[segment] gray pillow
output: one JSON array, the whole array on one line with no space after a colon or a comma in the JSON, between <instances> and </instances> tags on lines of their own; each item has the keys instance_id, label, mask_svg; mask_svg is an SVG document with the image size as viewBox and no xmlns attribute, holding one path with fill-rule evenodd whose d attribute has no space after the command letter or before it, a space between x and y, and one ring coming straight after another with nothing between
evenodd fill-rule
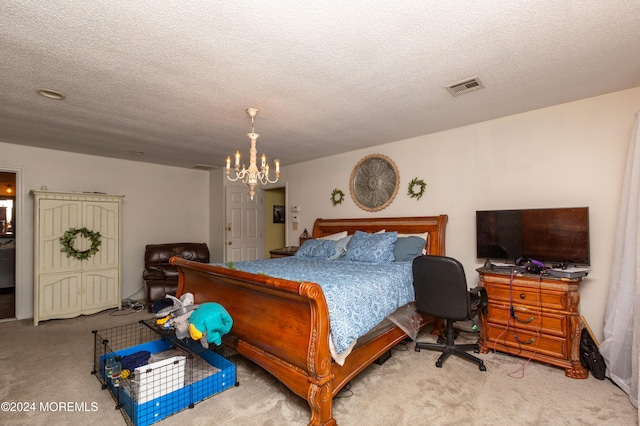
<instances>
[{"instance_id":1,"label":"gray pillow","mask_svg":"<svg viewBox=\"0 0 640 426\"><path fill-rule=\"evenodd\" d=\"M396 241L393 250L395 261L400 262L413 261L414 258L421 255L426 243L425 239L415 236L408 237L399 237Z\"/></svg>"}]
</instances>

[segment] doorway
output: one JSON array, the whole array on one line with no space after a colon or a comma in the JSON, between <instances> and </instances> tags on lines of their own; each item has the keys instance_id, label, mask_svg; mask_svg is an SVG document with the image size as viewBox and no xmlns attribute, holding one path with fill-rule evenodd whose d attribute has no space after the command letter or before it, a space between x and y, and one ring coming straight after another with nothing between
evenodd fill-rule
<instances>
[{"instance_id":1,"label":"doorway","mask_svg":"<svg viewBox=\"0 0 640 426\"><path fill-rule=\"evenodd\" d=\"M235 262L270 258L269 250L285 247L287 239L287 195L287 186L264 189L258 187L253 201L250 198L245 184L230 184L225 187L225 262Z\"/></svg>"},{"instance_id":2,"label":"doorway","mask_svg":"<svg viewBox=\"0 0 640 426\"><path fill-rule=\"evenodd\" d=\"M246 185L242 184L226 185L225 226L226 230L225 245L225 262L232 262L249 261L263 258L263 232L262 190L257 190L253 199L250 198Z\"/></svg>"},{"instance_id":3,"label":"doorway","mask_svg":"<svg viewBox=\"0 0 640 426\"><path fill-rule=\"evenodd\" d=\"M15 289L16 281L15 277L16 265L16 257L15 259L16 248L16 173L12 172L0 171L0 320L11 318L15 318Z\"/></svg>"},{"instance_id":4,"label":"doorway","mask_svg":"<svg viewBox=\"0 0 640 426\"><path fill-rule=\"evenodd\" d=\"M286 187L267 189L264 190L264 252L267 259L271 250L284 248L286 245Z\"/></svg>"}]
</instances>

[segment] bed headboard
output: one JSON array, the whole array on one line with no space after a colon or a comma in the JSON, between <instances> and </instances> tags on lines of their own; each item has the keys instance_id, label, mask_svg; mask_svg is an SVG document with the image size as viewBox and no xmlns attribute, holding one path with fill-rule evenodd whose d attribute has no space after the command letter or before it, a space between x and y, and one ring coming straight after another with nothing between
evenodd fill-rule
<instances>
[{"instance_id":1,"label":"bed headboard","mask_svg":"<svg viewBox=\"0 0 640 426\"><path fill-rule=\"evenodd\" d=\"M428 254L435 255L445 255L445 236L446 226L448 219L448 215L438 215L440 216L414 217L376 218L340 219L316 219L312 234L312 238L317 238L343 231L347 231L349 235L353 234L356 230L367 232L377 232L383 229L388 232L393 231L403 234L416 234L429 232L429 237L426 248Z\"/></svg>"}]
</instances>

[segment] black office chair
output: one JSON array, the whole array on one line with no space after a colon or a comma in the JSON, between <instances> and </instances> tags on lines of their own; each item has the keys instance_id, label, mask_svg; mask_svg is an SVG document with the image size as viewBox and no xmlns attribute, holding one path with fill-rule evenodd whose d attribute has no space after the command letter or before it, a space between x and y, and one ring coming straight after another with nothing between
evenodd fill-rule
<instances>
[{"instance_id":1,"label":"black office chair","mask_svg":"<svg viewBox=\"0 0 640 426\"><path fill-rule=\"evenodd\" d=\"M416 299L416 306L418 311L446 320L446 337L443 343L441 338L435 343L417 342L414 350L418 352L422 349L434 350L443 352L436 362L436 366L441 368L443 363L452 353L478 364L481 371L487 371L482 360L466 352L472 350L478 352L478 344L455 344L456 331L454 327L454 322L472 320L482 309L485 313L488 301L485 289L480 286L468 291L463 265L455 259L449 257L425 255L415 258L413 262L413 276Z\"/></svg>"}]
</instances>

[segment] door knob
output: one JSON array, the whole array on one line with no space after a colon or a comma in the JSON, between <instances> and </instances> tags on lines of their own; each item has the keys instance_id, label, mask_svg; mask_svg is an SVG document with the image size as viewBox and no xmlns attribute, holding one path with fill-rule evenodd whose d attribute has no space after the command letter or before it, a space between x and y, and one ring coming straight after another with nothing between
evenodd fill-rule
<instances>
[{"instance_id":1,"label":"door knob","mask_svg":"<svg viewBox=\"0 0 640 426\"><path fill-rule=\"evenodd\" d=\"M232 241L229 240L227 243L227 245L232 245Z\"/></svg>"}]
</instances>

